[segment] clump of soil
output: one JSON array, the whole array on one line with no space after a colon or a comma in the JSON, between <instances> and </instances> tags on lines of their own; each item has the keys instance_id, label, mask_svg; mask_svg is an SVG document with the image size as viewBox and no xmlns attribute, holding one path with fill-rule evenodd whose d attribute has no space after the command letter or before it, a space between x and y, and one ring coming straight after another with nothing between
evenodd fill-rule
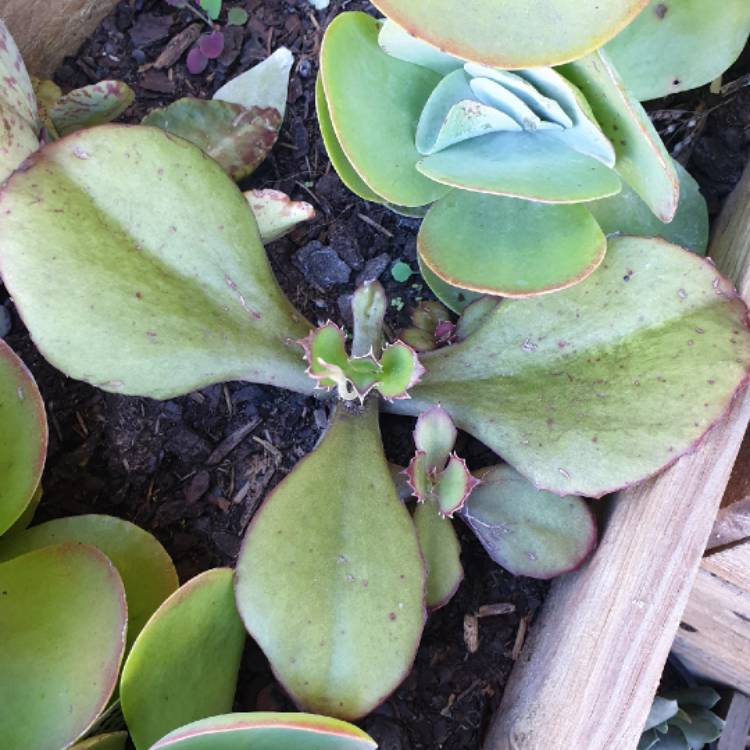
<instances>
[{"instance_id":1,"label":"clump of soil","mask_svg":"<svg viewBox=\"0 0 750 750\"><path fill-rule=\"evenodd\" d=\"M218 385L166 402L110 395L65 377L42 360L2 290L0 301L11 314L12 326L8 341L34 371L47 405L51 436L43 499L37 519L85 513L107 513L126 518L153 532L172 555L183 581L209 567L234 564L244 531L266 494L315 446L328 420L327 406L322 402L269 387L240 383ZM280 284L297 307L312 320L348 322L350 292L364 279L380 278L389 296L388 330L397 331L407 323L408 313L419 299L431 296L417 275L400 284L389 273L394 263L404 261L416 269L416 233L419 223L357 199L343 186L329 164L315 121L314 84L323 29L342 9L373 9L362 0L334 0L326 11L316 12L306 0L233 0L225 5L245 8L251 17L245 27L226 27L226 51L198 77L186 72L184 56L166 69L153 66L168 43L196 22L195 16L159 0L123 0L80 51L60 68L55 79L65 89L104 79L121 78L133 87L137 95L124 120L137 123L149 110L183 96L208 97L227 79L257 63L282 44L290 48L295 58L285 122L276 150L243 187L275 188L314 204L318 218L268 248ZM520 635L543 599L547 585L529 579L515 578L491 562L471 534L458 523L467 578L450 604L430 617L413 671L396 693L362 724L385 750L478 749L484 728L501 697ZM657 124L699 180L714 214L741 174L750 142L750 87L719 98L702 89L655 104ZM260 650L249 644L241 673L237 707L244 710L294 709L273 678ZM389 459L405 465L413 448L408 418L382 417L384 442ZM464 641L464 618L486 604L514 604L514 612L480 619L479 649L471 654ZM459 447L474 469L496 461L486 448L464 435ZM729 82L750 69L748 54L724 79Z\"/></svg>"}]
</instances>

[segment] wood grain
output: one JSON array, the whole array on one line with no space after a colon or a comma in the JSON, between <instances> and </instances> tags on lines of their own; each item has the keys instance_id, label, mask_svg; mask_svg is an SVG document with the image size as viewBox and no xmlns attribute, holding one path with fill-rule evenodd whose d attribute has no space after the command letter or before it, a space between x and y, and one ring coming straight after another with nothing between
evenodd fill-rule
<instances>
[{"instance_id":1,"label":"wood grain","mask_svg":"<svg viewBox=\"0 0 750 750\"><path fill-rule=\"evenodd\" d=\"M683 613L715 518L750 417L750 396L746 390L736 399L728 417L709 433L698 452L684 457L663 474L613 498L598 551L582 569L555 582L514 671L486 741L484 750L635 750L665 662ZM727 204L715 230L711 253L719 269L733 279L744 299L750 301L750 167Z\"/></svg>"},{"instance_id":2,"label":"wood grain","mask_svg":"<svg viewBox=\"0 0 750 750\"><path fill-rule=\"evenodd\" d=\"M750 732L750 697L737 691L733 696L722 735L718 743L718 750L745 750L748 744L748 732Z\"/></svg>"}]
</instances>

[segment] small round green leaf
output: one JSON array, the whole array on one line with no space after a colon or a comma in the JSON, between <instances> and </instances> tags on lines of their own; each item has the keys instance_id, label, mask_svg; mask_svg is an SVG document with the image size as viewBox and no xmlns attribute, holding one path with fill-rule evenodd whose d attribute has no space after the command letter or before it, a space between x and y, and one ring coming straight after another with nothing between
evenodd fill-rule
<instances>
[{"instance_id":1,"label":"small round green leaf","mask_svg":"<svg viewBox=\"0 0 750 750\"><path fill-rule=\"evenodd\" d=\"M74 131L111 122L121 115L135 99L135 94L129 86L121 81L107 80L74 90L57 100L47 113L59 135L63 136Z\"/></svg>"},{"instance_id":2,"label":"small round green leaf","mask_svg":"<svg viewBox=\"0 0 750 750\"><path fill-rule=\"evenodd\" d=\"M597 538L597 530L593 515L585 502L578 497L572 496L562 497L536 489L510 466L502 465L480 472L481 483L474 489L460 513L462 518L477 536L492 559L513 574L545 579L555 577L578 567L594 548Z\"/></svg>"},{"instance_id":3,"label":"small round green leaf","mask_svg":"<svg viewBox=\"0 0 750 750\"><path fill-rule=\"evenodd\" d=\"M300 713L259 713L230 714L214 717L196 722L176 730L156 743L151 750L285 750L375 750L377 746L374 740L357 727L347 723L326 717Z\"/></svg>"},{"instance_id":4,"label":"small round green leaf","mask_svg":"<svg viewBox=\"0 0 750 750\"><path fill-rule=\"evenodd\" d=\"M149 618L164 600L177 589L179 584L173 563L161 544L150 533L127 521L107 515L84 515L59 519L47 522L0 540L0 563L46 546L71 542L86 544L97 548L106 555L115 566L122 579L126 593L128 608L128 639L127 644L129 648Z\"/></svg>"},{"instance_id":5,"label":"small round green leaf","mask_svg":"<svg viewBox=\"0 0 750 750\"><path fill-rule=\"evenodd\" d=\"M447 192L447 188L421 175L414 166L420 157L415 145L416 126L421 112L432 90L440 79L439 75L425 68L392 58L380 49L378 42L379 23L369 15L359 12L347 12L339 15L327 29L321 49L321 77L331 122L338 141L349 162L369 188L388 202L408 207L416 207L430 203Z\"/></svg>"},{"instance_id":6,"label":"small round green leaf","mask_svg":"<svg viewBox=\"0 0 750 750\"><path fill-rule=\"evenodd\" d=\"M276 142L281 124L281 115L276 109L255 107L247 109L239 105L217 100L204 100L187 97L176 101L165 108L152 110L143 120L143 125L157 127L186 139L217 161L228 174L237 181L250 175L264 160Z\"/></svg>"},{"instance_id":7,"label":"small round green leaf","mask_svg":"<svg viewBox=\"0 0 750 750\"><path fill-rule=\"evenodd\" d=\"M432 206L421 226L418 237L418 249L422 263L449 285L477 292L510 297L526 297L558 290L579 283L596 269L604 257L607 243L604 234L586 207L579 205L553 205L464 191L453 191Z\"/></svg>"},{"instance_id":8,"label":"small round green leaf","mask_svg":"<svg viewBox=\"0 0 750 750\"><path fill-rule=\"evenodd\" d=\"M310 328L282 294L273 275L245 198L219 166L192 144L158 129L139 126L106 125L77 132L40 149L28 170L14 174L1 192L0 233L3 239L0 273L37 345L47 359L69 375L110 391L167 398L217 382L244 380L280 385L304 392L312 388L292 339L304 336Z\"/></svg>"},{"instance_id":9,"label":"small round green leaf","mask_svg":"<svg viewBox=\"0 0 750 750\"><path fill-rule=\"evenodd\" d=\"M123 668L120 690L122 710L137 750L145 750L166 734L187 723L231 710L245 637L245 633L235 607L232 589L232 572L228 568L208 570L190 580L162 604L139 635Z\"/></svg>"},{"instance_id":10,"label":"small round green leaf","mask_svg":"<svg viewBox=\"0 0 750 750\"><path fill-rule=\"evenodd\" d=\"M228 25L239 26L244 26L247 22L249 18L247 11L239 7L233 7L229 9L227 16L227 21Z\"/></svg>"},{"instance_id":11,"label":"small round green leaf","mask_svg":"<svg viewBox=\"0 0 750 750\"><path fill-rule=\"evenodd\" d=\"M411 667L424 624L424 568L415 530L406 508L398 498L382 449L374 404L370 403L363 414L351 413L341 405L322 443L273 491L253 519L238 560L235 585L238 607L248 630L267 655L278 678L300 707L347 719L363 716L385 699L403 679Z\"/></svg>"},{"instance_id":12,"label":"small round green leaf","mask_svg":"<svg viewBox=\"0 0 750 750\"><path fill-rule=\"evenodd\" d=\"M725 0L715 5L704 0L651 0L648 8L629 26L607 45L606 50L631 91L640 101L658 98L706 84L718 77L738 58L747 42L750 31L750 4L745 0Z\"/></svg>"},{"instance_id":13,"label":"small round green leaf","mask_svg":"<svg viewBox=\"0 0 750 750\"><path fill-rule=\"evenodd\" d=\"M75 744L70 750L125 750L128 736L127 732L113 732L92 737Z\"/></svg>"},{"instance_id":14,"label":"small round green leaf","mask_svg":"<svg viewBox=\"0 0 750 750\"><path fill-rule=\"evenodd\" d=\"M10 529L21 517L29 506L39 485L47 450L48 431L44 403L31 373L5 342L0 338L0 535Z\"/></svg>"},{"instance_id":15,"label":"small round green leaf","mask_svg":"<svg viewBox=\"0 0 750 750\"><path fill-rule=\"evenodd\" d=\"M66 544L43 548L0 564L0 713L0 734L3 750L59 750L71 744L89 728L106 705L115 687L126 640L127 610L122 583L115 569L103 554L92 547L78 544Z\"/></svg>"},{"instance_id":16,"label":"small round green leaf","mask_svg":"<svg viewBox=\"0 0 750 750\"><path fill-rule=\"evenodd\" d=\"M578 0L546 0L542 6L533 0L477 0L469 5L458 0L374 0L374 5L383 13L412 34L430 43L444 52L466 59L502 68L518 68L559 64L579 57L601 46L623 29L647 4L648 0L599 0L594 8Z\"/></svg>"},{"instance_id":17,"label":"small round green leaf","mask_svg":"<svg viewBox=\"0 0 750 750\"><path fill-rule=\"evenodd\" d=\"M426 604L429 609L434 610L446 605L456 592L465 575L460 560L460 544L451 520L440 516L435 501L428 500L417 504L413 518L427 570L426 595Z\"/></svg>"}]
</instances>

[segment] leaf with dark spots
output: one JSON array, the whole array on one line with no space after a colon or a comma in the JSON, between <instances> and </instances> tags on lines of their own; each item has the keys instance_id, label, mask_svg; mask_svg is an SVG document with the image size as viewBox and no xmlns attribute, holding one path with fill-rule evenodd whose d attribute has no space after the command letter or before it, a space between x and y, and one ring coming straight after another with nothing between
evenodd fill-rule
<instances>
[{"instance_id":1,"label":"leaf with dark spots","mask_svg":"<svg viewBox=\"0 0 750 750\"><path fill-rule=\"evenodd\" d=\"M63 136L78 130L111 122L121 115L134 100L135 94L129 86L121 81L108 80L74 90L60 98L48 111L48 115L59 135Z\"/></svg>"},{"instance_id":2,"label":"leaf with dark spots","mask_svg":"<svg viewBox=\"0 0 750 750\"><path fill-rule=\"evenodd\" d=\"M238 180L251 174L267 156L276 141L281 124L281 116L276 109L255 107L248 109L236 104L215 100L208 101L191 98L183 98L163 109L155 109L144 118L143 124L160 128L192 142L217 161L232 178Z\"/></svg>"}]
</instances>

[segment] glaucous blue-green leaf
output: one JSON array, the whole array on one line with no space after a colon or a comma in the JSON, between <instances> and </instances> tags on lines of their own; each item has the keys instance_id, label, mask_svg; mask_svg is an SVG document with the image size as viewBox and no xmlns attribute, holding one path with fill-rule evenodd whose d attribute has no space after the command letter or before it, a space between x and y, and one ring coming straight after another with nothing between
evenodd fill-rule
<instances>
[{"instance_id":1,"label":"glaucous blue-green leaf","mask_svg":"<svg viewBox=\"0 0 750 750\"><path fill-rule=\"evenodd\" d=\"M676 700L681 707L688 707L688 710L693 710L689 707L701 707L707 709L713 708L722 698L715 689L709 686L700 686L689 688L681 688L664 691L662 694L666 699L672 700Z\"/></svg>"},{"instance_id":2,"label":"glaucous blue-green leaf","mask_svg":"<svg viewBox=\"0 0 750 750\"><path fill-rule=\"evenodd\" d=\"M39 484L46 457L48 431L44 403L31 373L5 342L0 338L0 535L9 530L22 516L31 503Z\"/></svg>"},{"instance_id":3,"label":"glaucous blue-green leaf","mask_svg":"<svg viewBox=\"0 0 750 750\"><path fill-rule=\"evenodd\" d=\"M691 750L700 750L706 745L715 741L721 736L724 726L724 721L711 711L704 708L691 708L684 717L680 714L670 720L670 726L679 729L684 735Z\"/></svg>"},{"instance_id":4,"label":"glaucous blue-green leaf","mask_svg":"<svg viewBox=\"0 0 750 750\"><path fill-rule=\"evenodd\" d=\"M502 68L517 68L558 64L580 57L604 44L626 26L646 4L648 0L600 0L594 9L578 0L549 0L542 6L532 0L477 0L468 5L457 0L375 0L374 5L384 14L412 34L428 42L444 52L473 61Z\"/></svg>"},{"instance_id":5,"label":"glaucous blue-green leaf","mask_svg":"<svg viewBox=\"0 0 750 750\"><path fill-rule=\"evenodd\" d=\"M463 341L420 357L427 370L420 384L411 390L411 400L392 403L390 410L415 415L437 401L448 411L457 426L473 434L540 488L564 495L600 496L658 472L695 446L708 429L722 417L750 370L750 335L746 321L747 309L729 282L709 262L688 251L658 239L623 237L610 240L606 260L586 281L555 294L520 300L505 300L484 317L479 327Z\"/></svg>"},{"instance_id":6,"label":"glaucous blue-green leaf","mask_svg":"<svg viewBox=\"0 0 750 750\"><path fill-rule=\"evenodd\" d=\"M133 90L123 81L106 80L74 90L60 97L47 111L47 115L51 120L58 134L63 136L77 130L107 123L117 118L128 108L135 98Z\"/></svg>"},{"instance_id":7,"label":"glaucous blue-green leaf","mask_svg":"<svg viewBox=\"0 0 750 750\"><path fill-rule=\"evenodd\" d=\"M525 297L557 290L576 284L593 272L604 258L607 243L605 236L591 213L583 205L554 205L457 190L433 204L421 226L418 237L420 261L448 284L476 292L513 297Z\"/></svg>"},{"instance_id":8,"label":"glaucous blue-green leaf","mask_svg":"<svg viewBox=\"0 0 750 750\"><path fill-rule=\"evenodd\" d=\"M0 119L0 184L32 153L39 147L38 132L39 127L36 101L31 81L18 49L4 22L0 18L0 111L2 115Z\"/></svg>"},{"instance_id":9,"label":"glaucous blue-green leaf","mask_svg":"<svg viewBox=\"0 0 750 750\"><path fill-rule=\"evenodd\" d=\"M279 291L245 198L220 167L193 145L153 127L108 125L77 132L40 149L27 171L16 173L0 193L3 206L0 222L3 245L0 273L37 345L50 362L69 375L110 391L166 398L226 380L248 380L308 391L311 387L296 347L289 340L303 336L311 329Z\"/></svg>"},{"instance_id":10,"label":"glaucous blue-green leaf","mask_svg":"<svg viewBox=\"0 0 750 750\"><path fill-rule=\"evenodd\" d=\"M137 750L146 750L166 734L190 722L227 712L232 708L240 662L245 640L245 633L235 606L232 587L232 571L226 567L207 571L190 580L161 605L138 636L123 669L120 687L121 705L132 738Z\"/></svg>"},{"instance_id":11,"label":"glaucous blue-green leaf","mask_svg":"<svg viewBox=\"0 0 750 750\"><path fill-rule=\"evenodd\" d=\"M238 560L235 584L238 608L248 630L268 657L276 676L300 707L347 719L363 716L385 699L405 677L411 667L424 623L424 568L414 527L404 504L399 500L382 449L374 404L370 403L360 415L340 405L331 427L318 448L300 462L293 472L271 493L253 519Z\"/></svg>"},{"instance_id":12,"label":"glaucous blue-green leaf","mask_svg":"<svg viewBox=\"0 0 750 750\"><path fill-rule=\"evenodd\" d=\"M111 516L91 514L52 520L0 540L0 563L46 546L71 542L86 544L98 548L115 566L125 586L128 609L128 649L156 608L179 586L175 568L169 556L162 546L150 533L127 521Z\"/></svg>"},{"instance_id":13,"label":"glaucous blue-green leaf","mask_svg":"<svg viewBox=\"0 0 750 750\"><path fill-rule=\"evenodd\" d=\"M125 750L128 736L127 732L119 731L95 736L82 741L75 744L71 750Z\"/></svg>"},{"instance_id":14,"label":"glaucous blue-green leaf","mask_svg":"<svg viewBox=\"0 0 750 750\"><path fill-rule=\"evenodd\" d=\"M287 750L376 750L377 745L373 739L356 726L332 718L302 713L269 713L259 712L228 714L198 721L176 730L157 742L150 750Z\"/></svg>"},{"instance_id":15,"label":"glaucous blue-green leaf","mask_svg":"<svg viewBox=\"0 0 750 750\"><path fill-rule=\"evenodd\" d=\"M640 100L654 99L703 85L720 76L739 56L747 42L750 31L750 4L745 0L726 0L716 5L700 0L652 0L647 8L636 20L609 43L606 49L630 91Z\"/></svg>"},{"instance_id":16,"label":"glaucous blue-green leaf","mask_svg":"<svg viewBox=\"0 0 750 750\"><path fill-rule=\"evenodd\" d=\"M442 75L446 75L463 66L464 60L448 54L410 34L389 18L386 18L381 25L378 40L380 46L389 56L430 69Z\"/></svg>"},{"instance_id":17,"label":"glaucous blue-green leaf","mask_svg":"<svg viewBox=\"0 0 750 750\"><path fill-rule=\"evenodd\" d=\"M122 582L111 562L95 548L79 544L66 544L45 547L0 564L0 711L0 734L3 750L59 750L68 746L86 732L106 705L115 687L126 640L127 610Z\"/></svg>"},{"instance_id":18,"label":"glaucous blue-green leaf","mask_svg":"<svg viewBox=\"0 0 750 750\"><path fill-rule=\"evenodd\" d=\"M420 156L415 145L415 133L420 114L432 90L440 80L439 75L423 67L398 60L384 53L378 45L378 21L363 12L347 12L339 15L328 27L321 47L321 77L332 125L341 148L354 169L371 190L389 202L408 207L422 206L435 200L447 192L446 188L421 175L414 167Z\"/></svg>"},{"instance_id":19,"label":"glaucous blue-green leaf","mask_svg":"<svg viewBox=\"0 0 750 750\"><path fill-rule=\"evenodd\" d=\"M413 518L427 571L426 590L426 605L431 610L437 609L448 603L455 593L464 577L464 573L460 560L460 544L451 520L440 516L435 501L429 500L416 505Z\"/></svg>"},{"instance_id":20,"label":"glaucous blue-green leaf","mask_svg":"<svg viewBox=\"0 0 750 750\"><path fill-rule=\"evenodd\" d=\"M213 99L239 105L246 109L257 107L263 109L275 109L283 120L287 102L290 71L294 60L289 48L281 47L266 59L247 71L237 76L226 83L215 92Z\"/></svg>"},{"instance_id":21,"label":"glaucous blue-green leaf","mask_svg":"<svg viewBox=\"0 0 750 750\"><path fill-rule=\"evenodd\" d=\"M317 117L319 126L328 157L341 180L348 189L363 199L374 202L382 203L384 199L373 191L364 181L357 172L341 147L331 121L328 104L326 98L320 73L316 80L315 96Z\"/></svg>"},{"instance_id":22,"label":"glaucous blue-green leaf","mask_svg":"<svg viewBox=\"0 0 750 750\"><path fill-rule=\"evenodd\" d=\"M417 260L421 276L427 285L437 298L451 310L456 313L460 314L467 306L481 297L481 294L450 285L435 274L424 262L418 255Z\"/></svg>"},{"instance_id":23,"label":"glaucous blue-green leaf","mask_svg":"<svg viewBox=\"0 0 750 750\"><path fill-rule=\"evenodd\" d=\"M654 699L643 731L647 731L663 724L676 715L679 709L677 700L670 700L664 697L657 695Z\"/></svg>"},{"instance_id":24,"label":"glaucous blue-green leaf","mask_svg":"<svg viewBox=\"0 0 750 750\"><path fill-rule=\"evenodd\" d=\"M301 223L311 220L316 216L313 206L303 201L292 201L289 196L280 191L270 189L248 190L244 194L250 206L257 223L261 241L266 244L282 237L290 232Z\"/></svg>"},{"instance_id":25,"label":"glaucous blue-green leaf","mask_svg":"<svg viewBox=\"0 0 750 750\"><path fill-rule=\"evenodd\" d=\"M591 511L582 499L574 496L560 497L549 492L538 490L510 466L502 465L479 471L481 482L472 492L459 514L476 535L492 559L513 574L543 579L549 579L574 569L588 556L596 544L597 528Z\"/></svg>"},{"instance_id":26,"label":"glaucous blue-green leaf","mask_svg":"<svg viewBox=\"0 0 750 750\"><path fill-rule=\"evenodd\" d=\"M548 203L577 203L617 194L621 188L620 180L615 172L597 160L575 151L545 132L503 132L476 137L420 159L416 168L432 180L465 190L521 198Z\"/></svg>"},{"instance_id":27,"label":"glaucous blue-green leaf","mask_svg":"<svg viewBox=\"0 0 750 750\"><path fill-rule=\"evenodd\" d=\"M667 222L673 219L679 200L679 179L667 150L644 109L627 89L614 66L601 50L561 68L561 72L582 91L603 131L610 139L617 155L616 170L622 177L640 196L660 220Z\"/></svg>"},{"instance_id":28,"label":"glaucous blue-green leaf","mask_svg":"<svg viewBox=\"0 0 750 750\"><path fill-rule=\"evenodd\" d=\"M152 110L143 120L143 125L156 127L186 139L197 146L206 154L217 161L234 180L239 180L249 175L261 164L273 147L277 139L282 120L278 110L271 108L247 108L223 101L207 100L188 97L175 101L166 108Z\"/></svg>"},{"instance_id":29,"label":"glaucous blue-green leaf","mask_svg":"<svg viewBox=\"0 0 750 750\"><path fill-rule=\"evenodd\" d=\"M633 189L626 184L618 195L589 203L587 207L606 234L618 234L659 237L703 255L706 253L709 237L709 220L707 204L700 191L698 184L682 165L675 161L674 165L680 181L680 198L676 214L671 222L665 224L659 220Z\"/></svg>"}]
</instances>

